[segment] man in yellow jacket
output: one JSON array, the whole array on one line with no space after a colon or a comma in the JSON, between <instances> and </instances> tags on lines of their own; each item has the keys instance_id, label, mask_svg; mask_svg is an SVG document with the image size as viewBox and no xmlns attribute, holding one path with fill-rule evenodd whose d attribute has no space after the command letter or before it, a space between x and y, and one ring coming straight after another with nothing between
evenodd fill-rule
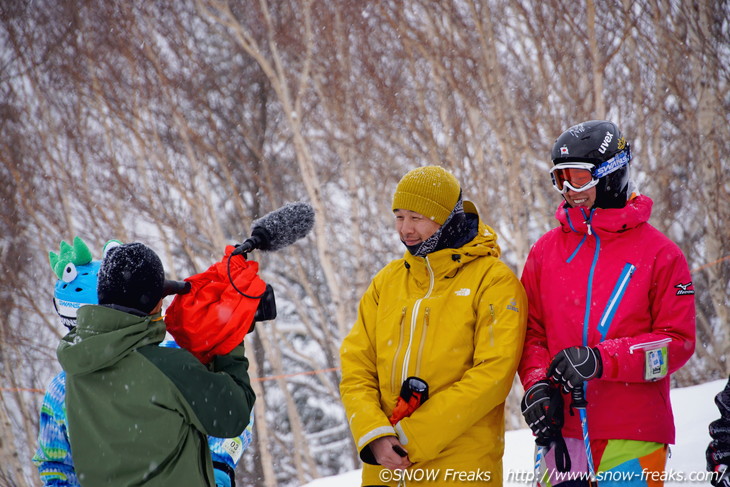
<instances>
[{"instance_id":1,"label":"man in yellow jacket","mask_svg":"<svg viewBox=\"0 0 730 487\"><path fill-rule=\"evenodd\" d=\"M473 203L462 200L461 188L455 177L440 166L426 166L409 171L399 182L392 200L396 229L407 250L402 258L392 261L377 273L361 300L357 320L341 347L342 378L340 391L352 433L364 465L362 486L406 485L456 485L475 484L502 485L502 459L504 448L504 404L520 359L526 327L527 305L524 289L514 273L499 258L500 252L495 232L480 220ZM392 418L404 382L429 386L420 404L408 417Z\"/></svg>"}]
</instances>

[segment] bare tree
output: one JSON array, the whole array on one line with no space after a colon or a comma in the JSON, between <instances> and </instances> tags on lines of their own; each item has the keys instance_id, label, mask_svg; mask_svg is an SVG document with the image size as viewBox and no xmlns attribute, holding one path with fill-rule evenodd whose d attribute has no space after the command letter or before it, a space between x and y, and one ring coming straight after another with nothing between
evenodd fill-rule
<instances>
[{"instance_id":1,"label":"bare tree","mask_svg":"<svg viewBox=\"0 0 730 487\"><path fill-rule=\"evenodd\" d=\"M310 479L357 467L359 461L338 398L339 345L355 318L359 298L376 270L404 251L392 229L390 198L398 178L414 166L438 163L450 168L462 183L465 197L475 202L483 220L497 231L505 262L519 273L531 244L551 226L560 197L551 188L547 173L552 142L569 125L592 118L615 119L633 145L633 178L654 201L653 223L682 247L693 271L698 305L698 345L695 357L674 379L679 386L727 374L730 261L730 197L723 176L728 170L728 1L672 2L668 0L604 1L461 0L456 2L316 0L235 2L198 0L168 4L63 0L59 2L5 2L0 9L0 172L3 176L0 259L9 278L0 283L0 298L6 318L0 326L0 422L5 433L0 444L0 481L16 485L35 484L31 462L42 390L58 368L54 349L63 332L53 313L47 253L79 234L97 251L108 238L146 241L162 255L169 276L179 279L200 271L219 259L225 246L245 239L252 221L289 201L306 200L316 209L313 235L280 252L251 254L261 264L261 276L276 288L279 318L259 325L246 339L257 396L255 440L237 471L240 482L258 485L300 485ZM522 391L517 382L508 401L508 426L522 427L517 401Z\"/></svg>"}]
</instances>

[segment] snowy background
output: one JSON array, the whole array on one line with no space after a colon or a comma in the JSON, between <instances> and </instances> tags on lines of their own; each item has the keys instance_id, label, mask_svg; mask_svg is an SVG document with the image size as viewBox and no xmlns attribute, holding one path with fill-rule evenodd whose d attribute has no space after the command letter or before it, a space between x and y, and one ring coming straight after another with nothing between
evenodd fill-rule
<instances>
[{"instance_id":1,"label":"snowy background","mask_svg":"<svg viewBox=\"0 0 730 487\"><path fill-rule=\"evenodd\" d=\"M405 251L393 229L391 194L401 176L413 167L438 162L454 172L485 221L497 232L504 262L519 275L531 245L555 224L554 211L560 197L549 183L550 151L557 135L578 121L605 117L618 123L633 148L632 174L643 193L654 200L651 223L676 242L686 255L697 294L697 345L693 358L672 377L677 387L689 387L728 377L730 341L730 209L728 142L730 138L730 1L694 2L558 2L527 0L459 0L448 2L331 0L275 2L201 0L176 2L72 2L3 0L0 5L0 202L0 267L7 278L0 281L0 486L38 486L38 473L31 463L44 388L59 369L56 347L65 330L55 318L48 253L79 234L97 257L110 238L144 242L161 255L168 278L181 279L209 268L227 246L249 237L252 222L287 202L306 201L316 209L316 226L307 238L275 253L257 253L262 278L276 289L278 317L246 337L253 386L257 395L254 441L236 470L238 486L299 487L315 480L360 468L340 399L339 345L356 318L358 302L376 271ZM505 471L531 463L532 443L525 431L508 433ZM506 425L521 429L519 386L507 399ZM688 459L692 468L702 467L701 449L675 453L672 462ZM711 415L713 403L703 399L701 409Z\"/></svg>"},{"instance_id":2,"label":"snowy background","mask_svg":"<svg viewBox=\"0 0 730 487\"><path fill-rule=\"evenodd\" d=\"M678 479L681 473L683 478L700 478L700 481L666 482L667 487L683 485L711 485L704 478L706 465L705 458L705 450L710 440L708 432L708 424L719 417L719 413L714 403L714 396L725 387L726 380L719 380L695 386L671 390L671 395L677 431L677 444L671 447L671 455L667 464L667 476L673 475ZM534 441L529 429L507 431L504 459L505 487L515 487L526 484L507 481L509 473L523 473L532 471ZM305 487L353 487L360 486L360 469L340 475L319 479L305 485Z\"/></svg>"}]
</instances>

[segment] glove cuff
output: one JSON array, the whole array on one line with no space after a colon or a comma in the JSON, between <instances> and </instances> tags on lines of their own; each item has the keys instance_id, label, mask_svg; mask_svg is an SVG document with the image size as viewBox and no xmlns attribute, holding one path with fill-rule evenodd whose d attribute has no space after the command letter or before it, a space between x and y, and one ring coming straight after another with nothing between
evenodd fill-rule
<instances>
[{"instance_id":1,"label":"glove cuff","mask_svg":"<svg viewBox=\"0 0 730 487\"><path fill-rule=\"evenodd\" d=\"M525 392L529 391L534 388L535 388L539 385L544 384L550 386L551 382L547 378L543 378L543 379L537 381L525 389Z\"/></svg>"},{"instance_id":2,"label":"glove cuff","mask_svg":"<svg viewBox=\"0 0 730 487\"><path fill-rule=\"evenodd\" d=\"M597 372L595 376L595 378L601 378L603 373L603 365L601 353L600 349L597 347L593 347L592 349L595 355L596 361L596 368Z\"/></svg>"}]
</instances>

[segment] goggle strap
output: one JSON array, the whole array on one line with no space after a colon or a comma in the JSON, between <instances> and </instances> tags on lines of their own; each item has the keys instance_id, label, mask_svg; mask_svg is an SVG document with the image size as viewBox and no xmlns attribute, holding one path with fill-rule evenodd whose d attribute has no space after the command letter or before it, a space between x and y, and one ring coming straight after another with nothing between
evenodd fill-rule
<instances>
[{"instance_id":1,"label":"goggle strap","mask_svg":"<svg viewBox=\"0 0 730 487\"><path fill-rule=\"evenodd\" d=\"M599 165L593 172L594 176L599 179L607 175L612 173L625 166L631 161L631 155L629 151L622 151L613 157Z\"/></svg>"}]
</instances>

